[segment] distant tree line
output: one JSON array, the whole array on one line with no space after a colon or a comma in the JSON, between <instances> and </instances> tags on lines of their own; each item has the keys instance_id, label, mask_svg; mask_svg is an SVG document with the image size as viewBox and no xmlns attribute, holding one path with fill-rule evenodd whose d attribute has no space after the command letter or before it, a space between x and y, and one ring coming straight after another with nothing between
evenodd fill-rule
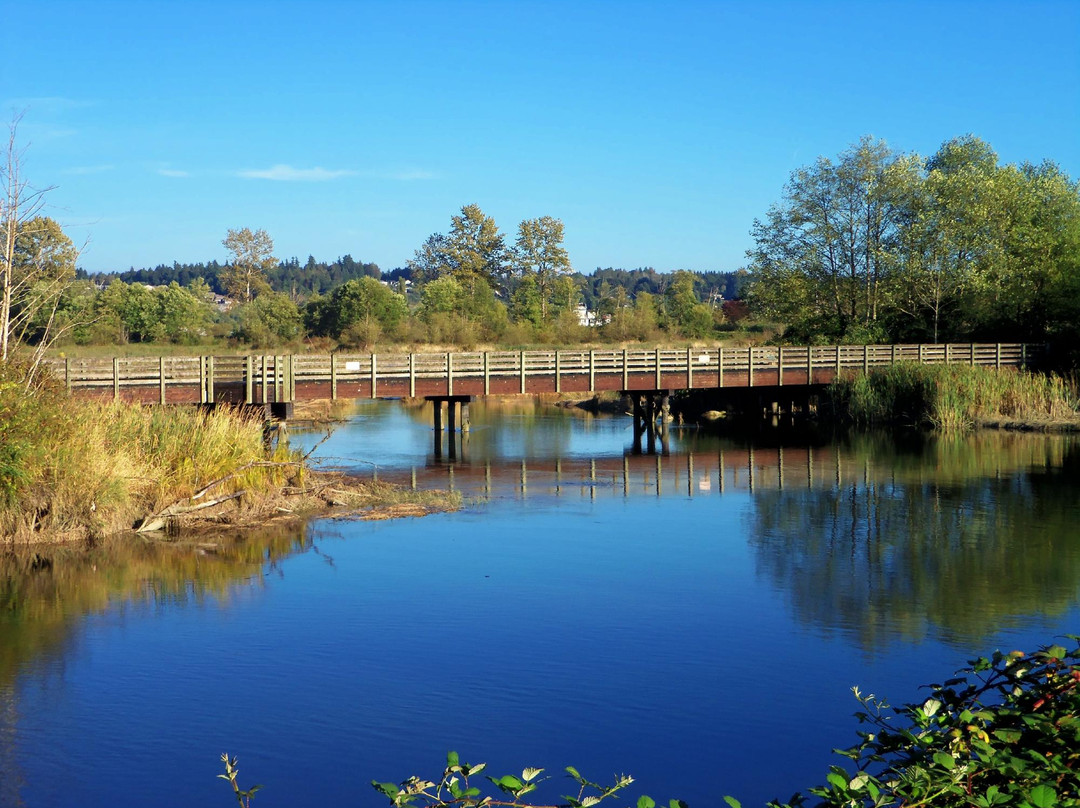
<instances>
[{"instance_id":1,"label":"distant tree line","mask_svg":"<svg viewBox=\"0 0 1080 808\"><path fill-rule=\"evenodd\" d=\"M389 343L437 344L468 346L483 342L519 344L548 343L571 344L588 340L653 341L674 337L700 339L715 336L728 320L725 308L746 282L746 273L600 269L588 275L574 271L563 243L563 222L546 216L520 222L512 244L478 205L467 205L451 218L449 232L430 235L406 266L382 273L377 265L344 257L330 263L275 259L272 239L264 230L230 229L222 243L231 255L228 260L90 275L80 271L62 297L55 317L64 327L65 341L80 344L119 344L131 342L168 342L197 345L226 339L258 348L295 344L304 339L322 340L324 345L360 348Z\"/></svg>"},{"instance_id":2,"label":"distant tree line","mask_svg":"<svg viewBox=\"0 0 1080 808\"><path fill-rule=\"evenodd\" d=\"M309 255L304 265L295 257L277 262L264 273L270 289L296 296L306 296L312 294L324 294L346 281L366 277L380 278L381 272L377 264L355 260L351 255L342 256L331 262L321 262ZM94 279L99 285L106 285L113 280L119 280L129 284L136 283L152 286L167 286L173 282L185 288L197 279L202 279L214 294L225 295L228 291L222 278L227 266L215 260L205 262L162 264L150 269L130 269L125 271L88 274L84 271L78 272L81 279Z\"/></svg>"}]
</instances>

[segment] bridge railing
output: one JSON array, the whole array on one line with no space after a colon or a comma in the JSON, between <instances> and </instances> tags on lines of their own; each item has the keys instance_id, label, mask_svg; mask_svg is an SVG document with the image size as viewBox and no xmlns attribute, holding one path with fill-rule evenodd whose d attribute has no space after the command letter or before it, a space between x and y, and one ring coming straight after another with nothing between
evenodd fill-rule
<instances>
[{"instance_id":1,"label":"bridge railing","mask_svg":"<svg viewBox=\"0 0 1080 808\"><path fill-rule=\"evenodd\" d=\"M299 384L306 397L371 396L485 394L492 392L585 391L600 389L664 389L823 383L846 371L861 371L901 362L933 364L946 363L1004 367L1026 367L1042 347L1015 343L731 347L427 353L254 355L175 357L119 357L100 359L47 359L53 374L77 394L164 403L168 401L214 402L218 400L260 402L295 400Z\"/></svg>"}]
</instances>

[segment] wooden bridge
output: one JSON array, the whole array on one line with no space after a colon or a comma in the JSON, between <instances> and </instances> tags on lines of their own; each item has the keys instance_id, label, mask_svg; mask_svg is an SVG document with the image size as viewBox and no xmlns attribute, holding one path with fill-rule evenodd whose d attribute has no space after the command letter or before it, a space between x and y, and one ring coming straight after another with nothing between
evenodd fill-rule
<instances>
[{"instance_id":1,"label":"wooden bridge","mask_svg":"<svg viewBox=\"0 0 1080 808\"><path fill-rule=\"evenodd\" d=\"M149 404L275 404L314 399L423 397L446 400L488 395L651 391L824 385L846 371L863 372L897 363L955 364L1025 368L1041 347L1014 343L974 344L946 344L597 350L380 354L322 354L161 357L68 358L46 360L53 373L74 396Z\"/></svg>"}]
</instances>

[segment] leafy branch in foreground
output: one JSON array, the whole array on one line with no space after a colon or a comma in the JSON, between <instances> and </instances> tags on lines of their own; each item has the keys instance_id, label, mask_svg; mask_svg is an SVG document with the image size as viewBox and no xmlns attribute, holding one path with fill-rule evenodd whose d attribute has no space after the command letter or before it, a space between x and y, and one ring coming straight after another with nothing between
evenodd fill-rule
<instances>
[{"instance_id":1,"label":"leafy branch in foreground","mask_svg":"<svg viewBox=\"0 0 1080 808\"><path fill-rule=\"evenodd\" d=\"M855 716L871 730L858 732L862 742L849 749L836 751L856 763L854 774L839 766L831 766L826 785L808 789L821 800L815 805L878 808L932 806L936 808L1014 806L1021 808L1053 808L1057 806L1080 806L1080 636L1067 636L1078 646L1071 650L1057 644L1029 654L1016 651L973 660L960 676L929 687L932 693L924 701L893 709L872 695L855 694L866 709ZM808 802L801 794L786 803L770 802L771 808L788 808Z\"/></svg>"},{"instance_id":2,"label":"leafy branch in foreground","mask_svg":"<svg viewBox=\"0 0 1080 808\"><path fill-rule=\"evenodd\" d=\"M521 798L537 789L539 784L552 778L539 776L546 770L528 767L522 770L521 775L485 776L499 790L498 796L483 795L483 790L469 780L487 768L485 763L471 765L461 763L458 753L452 751L447 754L447 765L438 783L413 776L399 784L372 781L372 786L387 797L394 808L479 808L483 806L518 806L522 808L591 808L606 799L612 797L635 781L628 775L616 775L611 785L602 785L584 778L574 767L566 767L567 776L577 783L577 796L563 795L561 803L521 803ZM648 797L638 799L637 808L655 808L656 803ZM685 803L672 799L669 808L686 808Z\"/></svg>"}]
</instances>

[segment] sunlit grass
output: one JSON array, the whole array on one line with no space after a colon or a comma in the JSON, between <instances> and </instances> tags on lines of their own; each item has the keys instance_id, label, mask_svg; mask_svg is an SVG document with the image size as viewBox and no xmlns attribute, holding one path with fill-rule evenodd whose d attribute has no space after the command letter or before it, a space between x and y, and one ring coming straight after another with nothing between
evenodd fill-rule
<instances>
[{"instance_id":1,"label":"sunlit grass","mask_svg":"<svg viewBox=\"0 0 1080 808\"><path fill-rule=\"evenodd\" d=\"M957 365L927 365L900 363L868 373L848 376L832 384L831 393L838 410L860 423L900 422L925 425L945 430L962 430L990 422L1041 424L1056 421L1072 421L1078 418L1078 398L1075 384L1059 376L1011 370Z\"/></svg>"}]
</instances>

